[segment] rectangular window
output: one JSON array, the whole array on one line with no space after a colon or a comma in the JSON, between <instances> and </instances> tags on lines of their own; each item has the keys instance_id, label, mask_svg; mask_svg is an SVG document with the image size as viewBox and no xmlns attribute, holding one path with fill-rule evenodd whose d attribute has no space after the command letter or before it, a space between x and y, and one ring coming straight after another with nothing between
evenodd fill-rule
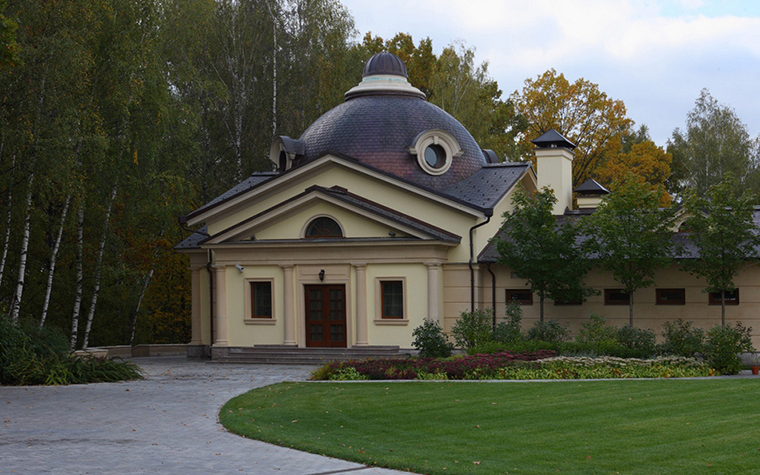
<instances>
[{"instance_id":1,"label":"rectangular window","mask_svg":"<svg viewBox=\"0 0 760 475\"><path fill-rule=\"evenodd\" d=\"M533 294L531 290L527 289L506 289L506 303L518 303L522 305L533 305Z\"/></svg>"},{"instance_id":2,"label":"rectangular window","mask_svg":"<svg viewBox=\"0 0 760 475\"><path fill-rule=\"evenodd\" d=\"M403 281L397 281L381 281L382 318L387 319L404 319L404 296Z\"/></svg>"},{"instance_id":3,"label":"rectangular window","mask_svg":"<svg viewBox=\"0 0 760 475\"><path fill-rule=\"evenodd\" d=\"M272 281L256 281L250 283L251 289L251 301L252 305L251 314L251 318L272 318Z\"/></svg>"},{"instance_id":4,"label":"rectangular window","mask_svg":"<svg viewBox=\"0 0 760 475\"><path fill-rule=\"evenodd\" d=\"M656 305L685 305L685 289L656 289Z\"/></svg>"},{"instance_id":5,"label":"rectangular window","mask_svg":"<svg viewBox=\"0 0 760 475\"><path fill-rule=\"evenodd\" d=\"M630 297L628 293L621 289L605 289L604 293L605 301L605 305L629 305L630 301Z\"/></svg>"},{"instance_id":6,"label":"rectangular window","mask_svg":"<svg viewBox=\"0 0 760 475\"><path fill-rule=\"evenodd\" d=\"M725 291L725 305L739 305L739 290L738 288L731 292ZM709 292L709 305L721 305L721 292Z\"/></svg>"},{"instance_id":7,"label":"rectangular window","mask_svg":"<svg viewBox=\"0 0 760 475\"><path fill-rule=\"evenodd\" d=\"M567 297L563 299L558 299L554 301L554 305L581 305L583 304L583 300L580 294L580 293L575 297Z\"/></svg>"}]
</instances>

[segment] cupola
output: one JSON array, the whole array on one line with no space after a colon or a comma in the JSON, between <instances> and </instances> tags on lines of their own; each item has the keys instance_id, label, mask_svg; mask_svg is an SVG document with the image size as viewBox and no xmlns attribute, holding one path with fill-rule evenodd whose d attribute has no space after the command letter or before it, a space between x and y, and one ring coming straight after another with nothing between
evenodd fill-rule
<instances>
[{"instance_id":1,"label":"cupola","mask_svg":"<svg viewBox=\"0 0 760 475\"><path fill-rule=\"evenodd\" d=\"M589 179L577 187L572 191L576 193L576 199L579 209L594 209L598 207L605 195L610 193L608 190L593 179Z\"/></svg>"},{"instance_id":2,"label":"cupola","mask_svg":"<svg viewBox=\"0 0 760 475\"><path fill-rule=\"evenodd\" d=\"M425 94L408 82L408 72L402 60L397 56L388 52L382 52L374 55L367 61L363 70L362 81L356 86L344 94L347 100L358 96L382 94L405 95L426 99Z\"/></svg>"}]
</instances>

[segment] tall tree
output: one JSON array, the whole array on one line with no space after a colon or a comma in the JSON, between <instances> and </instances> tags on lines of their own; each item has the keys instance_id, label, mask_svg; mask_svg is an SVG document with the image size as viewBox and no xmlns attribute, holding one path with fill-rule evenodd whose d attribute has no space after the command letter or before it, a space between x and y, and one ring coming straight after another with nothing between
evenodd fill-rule
<instances>
[{"instance_id":1,"label":"tall tree","mask_svg":"<svg viewBox=\"0 0 760 475\"><path fill-rule=\"evenodd\" d=\"M552 214L553 206L557 201L551 189L547 187L530 196L521 187L512 196L513 211L505 213L502 230L495 244L500 255L500 263L509 267L514 273L527 281L530 285L533 292L538 294L540 305L540 321L544 321L544 301L546 297L559 301L583 301L595 291L585 286L583 281L591 266L591 262L578 239L580 228L574 220L563 217L559 218Z\"/></svg>"},{"instance_id":2,"label":"tall tree","mask_svg":"<svg viewBox=\"0 0 760 475\"><path fill-rule=\"evenodd\" d=\"M634 178L630 178L618 186L617 190L606 197L597 210L586 222L586 231L591 238L591 247L597 256L597 261L601 268L611 272L616 281L619 282L629 297L629 324L633 327L634 291L654 285L654 271L672 264L674 246L671 240L674 212L674 207L660 208L662 192L651 189Z\"/></svg>"},{"instance_id":3,"label":"tall tree","mask_svg":"<svg viewBox=\"0 0 760 475\"><path fill-rule=\"evenodd\" d=\"M721 325L725 327L725 303L726 293L736 289L733 279L739 274L740 270L756 261L760 244L760 237L754 220L755 215L752 203L753 198L749 192L739 194L740 184L732 174L728 173L720 183L711 186L704 196L692 192L687 197L685 207L688 217L685 223L689 239L696 247L698 255L682 260L682 269L705 279L707 284L706 291L720 293L721 297Z\"/></svg>"},{"instance_id":4,"label":"tall tree","mask_svg":"<svg viewBox=\"0 0 760 475\"><path fill-rule=\"evenodd\" d=\"M649 136L646 126L642 126L638 131L622 136L622 146L620 151L611 155L607 161L605 167L600 167L595 170L594 177L598 182L614 192L618 183L622 183L628 179L633 178L652 189L661 192L661 202L664 207L670 202L670 195L666 192L664 187L671 173L671 166L672 156L653 142Z\"/></svg>"},{"instance_id":5,"label":"tall tree","mask_svg":"<svg viewBox=\"0 0 760 475\"><path fill-rule=\"evenodd\" d=\"M597 169L605 165L607 158L620 151L622 138L633 125L633 121L626 116L626 109L623 101L612 99L599 89L598 85L581 78L572 83L554 69L550 69L535 79L526 79L521 92L516 91L511 95L518 113L524 116L528 124L528 130L522 137L520 144L523 160L534 160L533 147L531 141L553 128L577 145L573 167L573 185L577 186L593 176Z\"/></svg>"},{"instance_id":6,"label":"tall tree","mask_svg":"<svg viewBox=\"0 0 760 475\"><path fill-rule=\"evenodd\" d=\"M692 190L698 195L704 195L710 187L721 182L725 174L732 173L741 187L757 184L758 164L758 141L751 138L745 125L730 106L718 102L707 89L702 89L694 107L687 115L685 131L676 128L668 142L668 151L673 157L673 173L668 183L669 191L675 195L683 195L686 190ZM760 187L755 192L760 192Z\"/></svg>"}]
</instances>

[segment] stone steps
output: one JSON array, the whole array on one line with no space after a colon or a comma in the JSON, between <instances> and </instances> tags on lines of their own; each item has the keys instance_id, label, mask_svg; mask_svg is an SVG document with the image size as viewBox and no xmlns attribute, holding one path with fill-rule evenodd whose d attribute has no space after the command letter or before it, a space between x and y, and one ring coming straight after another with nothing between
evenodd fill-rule
<instances>
[{"instance_id":1,"label":"stone steps","mask_svg":"<svg viewBox=\"0 0 760 475\"><path fill-rule=\"evenodd\" d=\"M253 347L220 347L212 348L212 361L223 363L277 364L300 365L318 365L333 361L340 361L356 359L381 358L404 358L410 354L410 350L401 350L396 346L379 346L359 347L347 349L343 348L299 348L290 346L272 345L264 345Z\"/></svg>"}]
</instances>

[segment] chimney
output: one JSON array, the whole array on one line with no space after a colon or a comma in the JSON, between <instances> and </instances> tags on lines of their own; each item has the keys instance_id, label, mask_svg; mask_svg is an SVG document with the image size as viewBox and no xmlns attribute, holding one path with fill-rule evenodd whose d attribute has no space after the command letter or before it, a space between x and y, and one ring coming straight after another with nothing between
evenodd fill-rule
<instances>
[{"instance_id":1,"label":"chimney","mask_svg":"<svg viewBox=\"0 0 760 475\"><path fill-rule=\"evenodd\" d=\"M538 188L541 189L546 186L552 189L557 200L553 209L553 215L563 215L566 209L572 209L572 163L574 156L573 150L576 146L556 131L552 129L531 142L537 146L535 152L537 164Z\"/></svg>"},{"instance_id":2,"label":"chimney","mask_svg":"<svg viewBox=\"0 0 760 475\"><path fill-rule=\"evenodd\" d=\"M593 179L589 179L573 190L576 194L577 203L579 209L594 209L598 207L605 195L610 193L608 190Z\"/></svg>"}]
</instances>

